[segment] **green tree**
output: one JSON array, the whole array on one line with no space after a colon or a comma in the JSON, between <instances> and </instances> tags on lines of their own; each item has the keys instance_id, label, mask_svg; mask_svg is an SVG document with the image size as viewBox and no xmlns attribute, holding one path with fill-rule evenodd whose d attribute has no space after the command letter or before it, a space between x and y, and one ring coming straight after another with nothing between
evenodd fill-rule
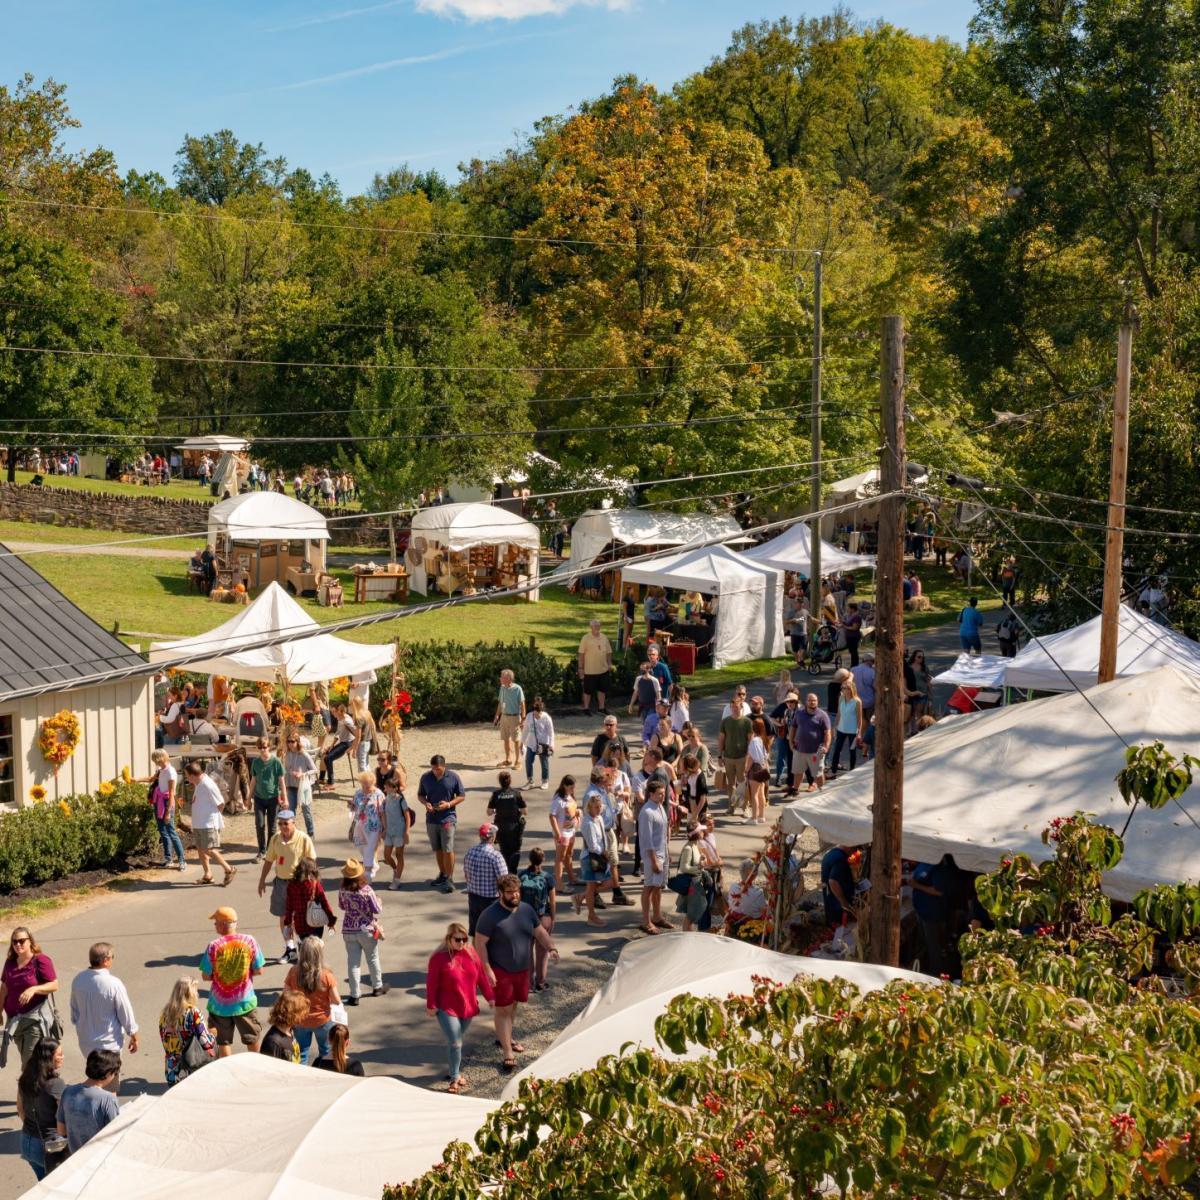
<instances>
[{"instance_id":1,"label":"green tree","mask_svg":"<svg viewBox=\"0 0 1200 1200\"><path fill-rule=\"evenodd\" d=\"M220 206L237 197L251 195L261 190L276 190L282 185L286 172L286 161L283 157L269 158L262 144L242 143L229 128L198 137L186 135L177 155L174 171L177 189L181 195L200 204Z\"/></svg>"}]
</instances>

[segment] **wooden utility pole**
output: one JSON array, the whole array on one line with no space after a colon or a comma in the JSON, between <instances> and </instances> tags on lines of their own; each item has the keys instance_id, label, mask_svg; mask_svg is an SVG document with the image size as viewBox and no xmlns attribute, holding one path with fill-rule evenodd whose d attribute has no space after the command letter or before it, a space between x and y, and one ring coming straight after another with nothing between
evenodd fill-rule
<instances>
[{"instance_id":1,"label":"wooden utility pole","mask_svg":"<svg viewBox=\"0 0 1200 1200\"><path fill-rule=\"evenodd\" d=\"M904 328L901 316L884 317L881 356L881 495L888 497L880 502L876 587L876 682L874 791L869 934L869 954L875 963L897 966L899 958L904 724L904 697L903 556L906 505L903 495L890 496L907 486L904 417Z\"/></svg>"},{"instance_id":2,"label":"wooden utility pole","mask_svg":"<svg viewBox=\"0 0 1200 1200\"><path fill-rule=\"evenodd\" d=\"M1108 682L1115 678L1117 645L1119 638L1119 612L1122 589L1123 540L1124 536L1132 346L1136 318L1131 307L1127 304L1123 322L1118 331L1117 366L1112 428L1109 505L1108 504L1098 684Z\"/></svg>"},{"instance_id":3,"label":"wooden utility pole","mask_svg":"<svg viewBox=\"0 0 1200 1200\"><path fill-rule=\"evenodd\" d=\"M813 298L814 330L810 397L811 403L811 443L812 449L811 508L814 513L819 513L821 508L821 416L823 315L822 306L822 255L819 250L814 252ZM814 516L811 524L810 541L809 610L813 617L819 617L821 602L821 557L820 516Z\"/></svg>"}]
</instances>

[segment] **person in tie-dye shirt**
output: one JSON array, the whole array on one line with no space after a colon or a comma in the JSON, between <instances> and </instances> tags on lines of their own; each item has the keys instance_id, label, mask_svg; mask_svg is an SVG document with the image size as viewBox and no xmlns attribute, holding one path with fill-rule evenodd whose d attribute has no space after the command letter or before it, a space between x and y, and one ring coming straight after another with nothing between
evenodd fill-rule
<instances>
[{"instance_id":1,"label":"person in tie-dye shirt","mask_svg":"<svg viewBox=\"0 0 1200 1200\"><path fill-rule=\"evenodd\" d=\"M222 906L211 915L217 936L207 947L200 960L199 968L205 980L210 981L208 1012L217 1034L218 1057L231 1055L235 1031L239 1034L246 1048L253 1052L258 1052L262 1026L256 1012L258 1001L253 985L253 977L261 973L265 959L256 941L251 935L237 933L237 914L234 909Z\"/></svg>"}]
</instances>

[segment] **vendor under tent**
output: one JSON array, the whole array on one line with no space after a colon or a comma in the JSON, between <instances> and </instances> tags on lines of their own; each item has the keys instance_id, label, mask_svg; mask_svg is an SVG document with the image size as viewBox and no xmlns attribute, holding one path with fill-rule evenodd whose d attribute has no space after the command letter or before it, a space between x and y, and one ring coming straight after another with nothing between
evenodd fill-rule
<instances>
[{"instance_id":1,"label":"vendor under tent","mask_svg":"<svg viewBox=\"0 0 1200 1200\"><path fill-rule=\"evenodd\" d=\"M938 984L928 976L885 966L787 955L719 936L700 937L687 933L670 933L626 944L611 975L585 1008L537 1059L508 1082L501 1093L502 1101L516 1098L523 1078L559 1079L595 1066L603 1056L619 1054L626 1043L653 1049L665 1059L699 1059L706 1053L692 1044L681 1057L656 1042L653 1025L675 996L718 997L753 992L754 976L764 976L784 984L799 976L846 980L865 992L876 990L897 979L930 987Z\"/></svg>"},{"instance_id":2,"label":"vendor under tent","mask_svg":"<svg viewBox=\"0 0 1200 1200\"><path fill-rule=\"evenodd\" d=\"M1056 692L1092 686L1097 682L1102 618L1098 616L1080 625L1051 635L1033 638L1015 657L1006 660L1005 685L1021 690ZM1119 609L1119 630L1116 657L1116 677L1133 676L1168 665L1200 678L1200 645L1176 631L1165 627L1122 604Z\"/></svg>"},{"instance_id":3,"label":"vendor under tent","mask_svg":"<svg viewBox=\"0 0 1200 1200\"><path fill-rule=\"evenodd\" d=\"M308 684L368 672L392 663L392 645L373 645L351 642L331 634L320 634L259 649L243 648L282 633L297 633L319 628L319 624L277 583L272 582L252 603L217 628L190 638L150 645L150 663L175 661L185 658L187 670L243 680L269 682L285 677L289 684Z\"/></svg>"},{"instance_id":4,"label":"vendor under tent","mask_svg":"<svg viewBox=\"0 0 1200 1200\"><path fill-rule=\"evenodd\" d=\"M312 1200L378 1200L387 1185L411 1182L441 1161L448 1142L471 1140L498 1103L427 1090L385 1077L364 1078L316 1070L256 1053L240 1053L215 1061L156 1098L143 1096L122 1107L121 1115L20 1199L29 1200L187 1200L265 1200L286 1195Z\"/></svg>"},{"instance_id":5,"label":"vendor under tent","mask_svg":"<svg viewBox=\"0 0 1200 1200\"><path fill-rule=\"evenodd\" d=\"M1086 689L941 722L904 743L903 857L933 864L949 853L961 869L976 872L996 870L1001 859L1023 851L1037 862L1054 856L1041 839L1042 830L1054 819L1082 810L1120 832L1130 814L1113 780L1125 763L1125 747L1161 740L1172 753L1196 752L1200 745L1200 680L1170 666ZM1123 862L1104 876L1104 890L1111 898L1129 901L1142 888L1200 879L1200 786L1193 786L1175 803L1154 812L1139 806L1128 826ZM782 808L784 833L797 834L812 826L826 844L865 844L872 840L873 764L843 775L823 790L805 795Z\"/></svg>"},{"instance_id":6,"label":"vendor under tent","mask_svg":"<svg viewBox=\"0 0 1200 1200\"><path fill-rule=\"evenodd\" d=\"M326 519L319 511L288 496L268 491L245 493L220 502L209 509L208 540L217 553L217 584L222 587L241 582L254 589L270 582L286 583L290 567L294 576L320 577L326 570L326 546L330 538Z\"/></svg>"},{"instance_id":7,"label":"vendor under tent","mask_svg":"<svg viewBox=\"0 0 1200 1200\"><path fill-rule=\"evenodd\" d=\"M733 516L698 513L675 513L636 509L591 509L582 514L570 529L570 557L546 580L550 583L573 576L597 563L601 563L597 571L620 565L620 554L627 549L645 553L655 549L706 544L742 544L748 540Z\"/></svg>"},{"instance_id":8,"label":"vendor under tent","mask_svg":"<svg viewBox=\"0 0 1200 1200\"><path fill-rule=\"evenodd\" d=\"M828 501L831 507L855 506L849 511L836 515L827 515L822 519L821 532L827 538L834 536L836 530L846 530L850 552L858 553L861 529L866 525L877 526L879 517L880 471L878 467L871 468L835 482L828 487ZM928 469L910 461L907 465L907 477L910 484L918 486L928 481Z\"/></svg>"},{"instance_id":9,"label":"vendor under tent","mask_svg":"<svg viewBox=\"0 0 1200 1200\"><path fill-rule=\"evenodd\" d=\"M717 668L749 660L780 657L786 653L782 623L783 580L781 571L750 561L729 548L717 544L637 562L623 568L623 582L647 584L683 591L693 591L715 596L717 607L711 641L712 664Z\"/></svg>"},{"instance_id":10,"label":"vendor under tent","mask_svg":"<svg viewBox=\"0 0 1200 1200\"><path fill-rule=\"evenodd\" d=\"M811 576L811 529L805 521L797 521L769 540L741 552L744 557L767 566L798 573L806 577ZM862 569L876 570L876 561L873 555L850 554L821 539L821 570L823 576Z\"/></svg>"},{"instance_id":11,"label":"vendor under tent","mask_svg":"<svg viewBox=\"0 0 1200 1200\"><path fill-rule=\"evenodd\" d=\"M406 560L412 590L424 595L435 589L449 596L457 591L469 593L488 587L506 588L533 585L523 596L532 602L539 599L538 589L540 534L535 525L505 508L485 503L451 503L421 510L413 518Z\"/></svg>"}]
</instances>

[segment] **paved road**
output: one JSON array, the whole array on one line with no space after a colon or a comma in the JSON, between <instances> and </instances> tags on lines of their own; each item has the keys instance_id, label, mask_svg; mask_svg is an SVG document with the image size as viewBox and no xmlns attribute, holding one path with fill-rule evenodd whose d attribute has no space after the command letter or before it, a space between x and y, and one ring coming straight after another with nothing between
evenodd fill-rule
<instances>
[{"instance_id":1,"label":"paved road","mask_svg":"<svg viewBox=\"0 0 1200 1200\"><path fill-rule=\"evenodd\" d=\"M95 555L159 559L181 561L187 561L187 551L167 549L150 545L112 545L53 543L4 540L4 545L13 553L24 554L29 552L80 555Z\"/></svg>"}]
</instances>

